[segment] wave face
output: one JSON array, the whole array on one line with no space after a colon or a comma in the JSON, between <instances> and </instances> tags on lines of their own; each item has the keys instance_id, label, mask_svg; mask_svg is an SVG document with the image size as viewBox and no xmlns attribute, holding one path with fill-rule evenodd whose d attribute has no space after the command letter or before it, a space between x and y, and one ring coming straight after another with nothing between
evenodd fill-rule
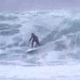
<instances>
[{"instance_id":1,"label":"wave face","mask_svg":"<svg viewBox=\"0 0 80 80\"><path fill-rule=\"evenodd\" d=\"M75 12L61 11L52 11L54 12L48 11L29 11L31 12L13 13L0 13L0 63L3 64L10 64L31 65L46 64L50 65L59 64L72 64L80 61L80 26L80 13ZM28 41L32 32L34 32L39 38L40 42L42 45L41 47L29 54L27 52L25 53L26 50L30 48L30 43L28 43Z\"/></svg>"}]
</instances>

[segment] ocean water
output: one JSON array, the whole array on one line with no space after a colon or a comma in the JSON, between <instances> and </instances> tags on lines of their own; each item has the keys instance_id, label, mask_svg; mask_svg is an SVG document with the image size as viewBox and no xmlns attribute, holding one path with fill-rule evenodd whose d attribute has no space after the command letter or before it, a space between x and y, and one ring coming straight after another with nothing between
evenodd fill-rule
<instances>
[{"instance_id":1,"label":"ocean water","mask_svg":"<svg viewBox=\"0 0 80 80\"><path fill-rule=\"evenodd\" d=\"M67 65L67 67L70 65L79 65L80 63L80 14L79 12L69 11L30 11L28 12L24 12L6 13L0 13L0 65L4 65L9 67L8 68L12 69L14 70L16 65L17 66L27 66L25 67L32 66L60 66ZM28 42L29 38L31 37L31 33L35 33L39 38L41 46L37 49L36 50L29 53L26 51L29 49L31 49L31 43ZM49 72L50 78L49 79L49 80L53 80L51 79L59 80L63 80L61 79L67 80L71 79L74 80L79 80L79 74L77 74L70 76L66 79L65 78L65 76L61 77L60 78L58 74L58 78L54 77L55 78L51 77L53 75L50 75L52 73L51 71ZM5 77L6 75L4 71L3 74L1 77L2 80L22 80L26 80L26 78L22 78L22 79L17 76L19 78L11 78L15 76L13 74L10 77L10 79L7 75L8 78ZM32 79L34 78L28 79L31 80L39 80L39 76L38 79L36 78ZM48 79L49 78L43 78L42 76L41 80L48 80ZM13 67L11 68L10 67L10 65L13 65ZM22 72L25 71L24 68ZM72 73L74 72L72 68ZM7 68L4 70L3 71L7 70ZM39 73L39 74L40 75L42 72ZM20 71L21 67L19 69ZM45 70L44 74L46 72ZM66 72L65 70L64 74ZM18 74L19 73L15 74L18 75ZM78 78L76 77L77 75L78 77ZM13 71L11 72L12 73L13 73ZM4 76L5 78L2 77ZM44 67L43 69L45 69ZM52 67L51 69L53 69ZM32 68L31 70L33 70ZM69 68L68 70L70 70ZM61 71L63 71L62 69ZM77 71L75 72L77 73ZM20 75L22 75L21 73ZM1 67L2 69L2 66ZM78 68L79 70L79 67ZM37 71L36 72L37 74ZM48 71L47 72L48 74Z\"/></svg>"},{"instance_id":2,"label":"ocean water","mask_svg":"<svg viewBox=\"0 0 80 80\"><path fill-rule=\"evenodd\" d=\"M13 63L15 63L17 61L22 62L20 63L30 60L31 62L31 59L34 63L40 59L43 61L39 63L44 63L51 60L51 63L54 63L56 60L59 61L67 61L69 59L74 62L74 61L78 61L78 63L80 59L79 55L80 49L79 51L80 43L80 24L79 13L74 12L76 13L65 11L67 12L63 11L59 13L57 12L59 11L52 11L54 12L48 11L44 12L43 10L42 12L36 11L29 11L31 12L13 13L0 13L0 62L6 62L7 64L7 61ZM43 46L41 46L39 50L37 52L33 52L33 54L32 55L25 53L26 50L30 48L31 48L31 43L28 42L29 38L31 37L31 33L35 33L39 38L40 42ZM44 55L44 59L43 57ZM55 58L55 61L54 60ZM53 59L53 62L52 61ZM26 63L27 65L27 62Z\"/></svg>"}]
</instances>

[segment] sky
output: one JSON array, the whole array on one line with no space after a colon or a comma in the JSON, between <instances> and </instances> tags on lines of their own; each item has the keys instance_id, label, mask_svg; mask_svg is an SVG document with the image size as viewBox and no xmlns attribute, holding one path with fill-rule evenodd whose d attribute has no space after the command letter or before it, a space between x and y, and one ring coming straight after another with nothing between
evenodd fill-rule
<instances>
[{"instance_id":1,"label":"sky","mask_svg":"<svg viewBox=\"0 0 80 80\"><path fill-rule=\"evenodd\" d=\"M0 0L0 11L23 11L36 10L49 10L62 9L66 9L79 8L80 6L80 0Z\"/></svg>"}]
</instances>

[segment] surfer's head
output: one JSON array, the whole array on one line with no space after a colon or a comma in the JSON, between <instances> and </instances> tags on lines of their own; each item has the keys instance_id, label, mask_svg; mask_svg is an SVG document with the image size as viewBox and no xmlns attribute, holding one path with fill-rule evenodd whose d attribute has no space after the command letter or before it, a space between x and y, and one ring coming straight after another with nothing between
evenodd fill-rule
<instances>
[{"instance_id":1,"label":"surfer's head","mask_svg":"<svg viewBox=\"0 0 80 80\"><path fill-rule=\"evenodd\" d=\"M30 34L33 35L34 35L34 33Z\"/></svg>"}]
</instances>

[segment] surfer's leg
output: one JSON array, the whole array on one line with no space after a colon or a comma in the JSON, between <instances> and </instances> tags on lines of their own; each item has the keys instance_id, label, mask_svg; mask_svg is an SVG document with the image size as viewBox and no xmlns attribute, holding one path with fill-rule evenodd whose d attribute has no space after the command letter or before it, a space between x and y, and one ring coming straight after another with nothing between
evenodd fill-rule
<instances>
[{"instance_id":1,"label":"surfer's leg","mask_svg":"<svg viewBox=\"0 0 80 80\"><path fill-rule=\"evenodd\" d=\"M32 48L34 44L34 39L32 42Z\"/></svg>"},{"instance_id":2,"label":"surfer's leg","mask_svg":"<svg viewBox=\"0 0 80 80\"><path fill-rule=\"evenodd\" d=\"M36 45L40 46L40 44L38 40L36 41Z\"/></svg>"}]
</instances>

